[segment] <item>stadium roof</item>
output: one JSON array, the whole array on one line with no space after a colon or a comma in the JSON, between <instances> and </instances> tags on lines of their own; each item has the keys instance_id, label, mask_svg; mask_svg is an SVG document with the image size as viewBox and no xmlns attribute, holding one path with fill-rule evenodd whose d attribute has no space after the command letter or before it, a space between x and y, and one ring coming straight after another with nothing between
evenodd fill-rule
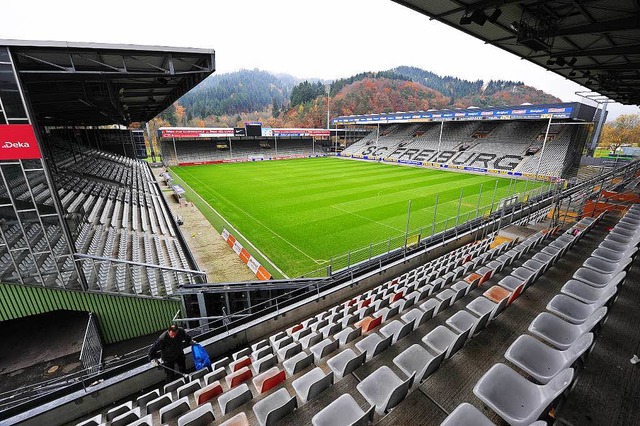
<instances>
[{"instance_id":1,"label":"stadium roof","mask_svg":"<svg viewBox=\"0 0 640 426\"><path fill-rule=\"evenodd\" d=\"M623 104L640 104L640 2L636 0L543 0L392 0L398 3L519 56Z\"/></svg>"},{"instance_id":2,"label":"stadium roof","mask_svg":"<svg viewBox=\"0 0 640 426\"><path fill-rule=\"evenodd\" d=\"M152 119L185 93L215 71L215 52L210 49L201 49L169 47L40 41L0 40L0 46L9 46L18 73L26 90L29 102L37 119L41 124L54 125L89 125L124 124Z\"/></svg>"},{"instance_id":3,"label":"stadium roof","mask_svg":"<svg viewBox=\"0 0 640 426\"><path fill-rule=\"evenodd\" d=\"M569 103L539 104L526 104L510 106L475 108L476 107L439 110L418 111L372 114L344 116L333 118L330 124L337 125L354 124L365 125L430 122L453 121L500 120L519 120L524 119L531 120L550 119L566 119L586 121L596 121L596 108L579 102Z\"/></svg>"}]
</instances>

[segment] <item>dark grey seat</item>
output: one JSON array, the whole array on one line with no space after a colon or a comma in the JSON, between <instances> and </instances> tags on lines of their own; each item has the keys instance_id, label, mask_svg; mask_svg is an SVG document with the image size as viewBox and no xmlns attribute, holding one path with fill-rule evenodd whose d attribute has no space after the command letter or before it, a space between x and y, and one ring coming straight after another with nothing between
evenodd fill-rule
<instances>
[{"instance_id":1,"label":"dark grey seat","mask_svg":"<svg viewBox=\"0 0 640 426\"><path fill-rule=\"evenodd\" d=\"M140 419L140 406L133 409L114 418L111 422L110 426L124 426L134 422Z\"/></svg>"},{"instance_id":2,"label":"dark grey seat","mask_svg":"<svg viewBox=\"0 0 640 426\"><path fill-rule=\"evenodd\" d=\"M242 383L236 387L229 390L221 394L218 398L218 403L220 407L222 414L224 415L251 400L253 396L246 383Z\"/></svg>"},{"instance_id":3,"label":"dark grey seat","mask_svg":"<svg viewBox=\"0 0 640 426\"><path fill-rule=\"evenodd\" d=\"M159 409L159 418L162 423L166 423L188 412L191 408L189 402L188 397L183 397Z\"/></svg>"},{"instance_id":4,"label":"dark grey seat","mask_svg":"<svg viewBox=\"0 0 640 426\"><path fill-rule=\"evenodd\" d=\"M356 343L356 348L360 351L366 354L366 360L368 361L386 349L391 346L392 336L387 337L383 338L379 335L375 333L372 333Z\"/></svg>"},{"instance_id":5,"label":"dark grey seat","mask_svg":"<svg viewBox=\"0 0 640 426\"><path fill-rule=\"evenodd\" d=\"M147 414L153 413L157 411L163 407L171 403L173 400L170 394L164 394L148 402L146 406L146 410Z\"/></svg>"},{"instance_id":6,"label":"dark grey seat","mask_svg":"<svg viewBox=\"0 0 640 426\"><path fill-rule=\"evenodd\" d=\"M351 349L349 348L344 350L335 356L327 360L327 364L331 369L335 375L336 381L340 380L345 376L351 373L365 362L366 353L357 354Z\"/></svg>"},{"instance_id":7,"label":"dark grey seat","mask_svg":"<svg viewBox=\"0 0 640 426\"><path fill-rule=\"evenodd\" d=\"M373 422L374 410L375 406L371 406L366 412L360 408L358 404L352 396L348 394L343 394L320 411L312 418L312 422L313 426L332 426L341 425L362 426Z\"/></svg>"},{"instance_id":8,"label":"dark grey seat","mask_svg":"<svg viewBox=\"0 0 640 426\"><path fill-rule=\"evenodd\" d=\"M125 403L108 410L105 416L106 421L109 422L111 421L118 416L119 416L124 413L128 412L132 410L133 406L131 401L128 401Z\"/></svg>"},{"instance_id":9,"label":"dark grey seat","mask_svg":"<svg viewBox=\"0 0 640 426\"><path fill-rule=\"evenodd\" d=\"M338 349L340 343L336 340L331 340L330 338L326 338L310 348L311 353L314 355L315 362L317 362L321 359L327 356L331 353Z\"/></svg>"},{"instance_id":10,"label":"dark grey seat","mask_svg":"<svg viewBox=\"0 0 640 426\"><path fill-rule=\"evenodd\" d=\"M215 417L213 409L210 403L206 403L183 415L178 419L178 426L208 426L215 421Z\"/></svg>"},{"instance_id":11,"label":"dark grey seat","mask_svg":"<svg viewBox=\"0 0 640 426\"><path fill-rule=\"evenodd\" d=\"M176 390L177 394L177 398L181 398L192 394L196 391L200 389L201 387L199 380L195 380L195 381L190 382L180 387Z\"/></svg>"},{"instance_id":12,"label":"dark grey seat","mask_svg":"<svg viewBox=\"0 0 640 426\"><path fill-rule=\"evenodd\" d=\"M300 352L291 358L283 362L283 366L289 376L296 374L309 366L313 364L314 358L313 354L308 354L305 352Z\"/></svg>"},{"instance_id":13,"label":"dark grey seat","mask_svg":"<svg viewBox=\"0 0 640 426\"><path fill-rule=\"evenodd\" d=\"M407 380L403 381L387 366L382 366L368 376L357 385L357 389L369 404L374 405L377 413L382 415L400 403L406 396L415 376L411 375Z\"/></svg>"},{"instance_id":14,"label":"dark grey seat","mask_svg":"<svg viewBox=\"0 0 640 426\"><path fill-rule=\"evenodd\" d=\"M285 388L282 388L264 398L254 404L253 409L260 426L269 426L274 425L288 414L294 411L297 407L297 401L295 396L290 396L288 392Z\"/></svg>"},{"instance_id":15,"label":"dark grey seat","mask_svg":"<svg viewBox=\"0 0 640 426\"><path fill-rule=\"evenodd\" d=\"M419 384L431 375L439 366L444 359L445 353L433 354L420 345L414 344L402 352L393 359L393 363L408 377L414 375L415 381Z\"/></svg>"},{"instance_id":16,"label":"dark grey seat","mask_svg":"<svg viewBox=\"0 0 640 426\"><path fill-rule=\"evenodd\" d=\"M329 387L333 385L334 379L334 373L332 372L325 374L321 368L317 367L291 382L292 386L303 404L307 402L310 399L318 395Z\"/></svg>"}]
</instances>

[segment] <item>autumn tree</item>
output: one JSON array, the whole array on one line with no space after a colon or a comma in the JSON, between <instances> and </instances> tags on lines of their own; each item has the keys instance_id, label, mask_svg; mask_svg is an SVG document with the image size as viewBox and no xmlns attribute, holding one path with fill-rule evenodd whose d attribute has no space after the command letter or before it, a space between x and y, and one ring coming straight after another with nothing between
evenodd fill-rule
<instances>
[{"instance_id":1,"label":"autumn tree","mask_svg":"<svg viewBox=\"0 0 640 426\"><path fill-rule=\"evenodd\" d=\"M624 114L617 117L613 122L604 124L599 145L614 152L623 144L637 145L640 141L640 114Z\"/></svg>"}]
</instances>

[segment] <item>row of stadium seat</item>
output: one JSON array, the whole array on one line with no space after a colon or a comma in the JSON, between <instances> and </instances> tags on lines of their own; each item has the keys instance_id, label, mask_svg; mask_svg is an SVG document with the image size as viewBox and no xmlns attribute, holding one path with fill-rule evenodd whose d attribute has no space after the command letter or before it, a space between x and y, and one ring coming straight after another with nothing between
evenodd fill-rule
<instances>
[{"instance_id":1,"label":"row of stadium seat","mask_svg":"<svg viewBox=\"0 0 640 426\"><path fill-rule=\"evenodd\" d=\"M454 293L448 288L437 294L440 288L446 287L464 274L490 261L491 266L501 265L497 258L505 260L518 252L511 253L506 257L498 256L509 244L505 244L484 254L488 240L471 248L466 247L410 272L389 283L374 289L260 342L235 353L229 358L214 362L212 372L203 376L206 391L219 396L220 414L225 415L230 411L253 400L253 394L261 395L284 381L290 382L303 405L313 392L318 392L376 355L424 323L431 317L454 301L454 296L464 296L459 282L452 286ZM281 389L252 406L257 419L280 415L296 406L295 398L285 394L286 389ZM325 374L317 367L300 377L294 378L314 363L318 366L323 365L323 359L339 349L344 349L337 355L325 362L332 373ZM490 266L477 270L485 275L478 278L472 273L470 280L473 286L490 277ZM180 394L168 396L154 392L152 396L169 404L184 396ZM186 385L194 389L202 385L178 381L164 390L170 391ZM204 416L213 416L213 406L196 410ZM344 346L355 344L360 354ZM253 378L253 393L245 382ZM378 327L384 338L372 331ZM183 409L197 405L187 402ZM402 320L392 318L402 313ZM153 423L153 416L145 421ZM194 417L195 410L187 413ZM436 296L423 302L430 295ZM230 388L224 393L222 387ZM264 408L275 407L275 411ZM470 257L480 254L471 261ZM420 307L412 307L420 302ZM540 238L546 234L538 233Z\"/></svg>"},{"instance_id":2,"label":"row of stadium seat","mask_svg":"<svg viewBox=\"0 0 640 426\"><path fill-rule=\"evenodd\" d=\"M589 352L595 343L594 339L598 332L598 326L605 320L610 306L615 302L619 287L624 284L627 271L636 255L640 241L640 205L635 205L628 211L591 255L546 305L546 312L541 312L530 324L528 330L531 335L524 334L517 338L505 352L504 357L526 376L502 363L496 363L480 379L474 387L474 394L510 425L523 426L533 424L563 392L570 388L577 377L576 363ZM441 423L446 426L493 425L479 410L469 403L462 403ZM565 233L565 241L575 244L583 234L597 223L601 216L597 219L587 218L581 220L569 232L578 232L577 237L573 238Z\"/></svg>"}]
</instances>

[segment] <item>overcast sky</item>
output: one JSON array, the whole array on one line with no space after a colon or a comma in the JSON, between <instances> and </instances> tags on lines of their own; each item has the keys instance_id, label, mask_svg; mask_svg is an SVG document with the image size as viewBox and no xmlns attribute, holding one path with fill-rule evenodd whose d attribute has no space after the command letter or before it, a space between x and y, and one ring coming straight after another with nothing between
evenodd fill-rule
<instances>
[{"instance_id":1,"label":"overcast sky","mask_svg":"<svg viewBox=\"0 0 640 426\"><path fill-rule=\"evenodd\" d=\"M18 1L2 1L0 38L164 45L168 46L213 48L216 52L216 65L218 74L245 68L287 73L303 78L335 79L366 71L379 71L402 65L415 66L443 75L451 75L471 80L482 79L518 80L568 101L580 99L574 93L584 88L540 67L462 33L388 0L325 0L317 2L286 0L193 0L189 1L143 0L76 1L62 0L22 0ZM621 113L640 113L640 108L609 105L610 120Z\"/></svg>"}]
</instances>

